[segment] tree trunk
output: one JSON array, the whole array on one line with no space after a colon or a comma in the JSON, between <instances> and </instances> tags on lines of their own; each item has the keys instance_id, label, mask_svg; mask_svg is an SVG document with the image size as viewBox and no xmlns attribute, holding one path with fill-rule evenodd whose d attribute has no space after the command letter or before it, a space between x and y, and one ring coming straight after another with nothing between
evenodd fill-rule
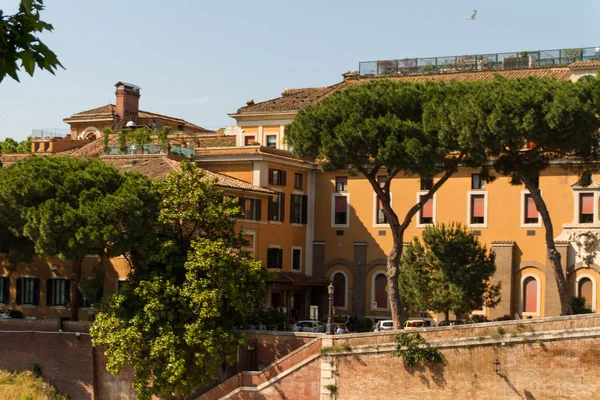
<instances>
[{"instance_id":1,"label":"tree trunk","mask_svg":"<svg viewBox=\"0 0 600 400\"><path fill-rule=\"evenodd\" d=\"M70 288L70 292L71 300L70 298L71 318L69 318L73 321L77 321L78 319L79 301L80 293L78 285L80 281L81 277L81 273L84 256L79 257L75 258L72 268L72 275Z\"/></svg>"},{"instance_id":2,"label":"tree trunk","mask_svg":"<svg viewBox=\"0 0 600 400\"><path fill-rule=\"evenodd\" d=\"M545 236L548 258L553 269L560 301L561 305L561 315L569 315L573 314L571 302L568 291L566 280L561 264L561 258L560 254L556 249L554 240L553 227L548 209L542 197L539 189L531 179L520 172L519 176L525 184L530 193L544 224L545 230Z\"/></svg>"},{"instance_id":3,"label":"tree trunk","mask_svg":"<svg viewBox=\"0 0 600 400\"><path fill-rule=\"evenodd\" d=\"M401 329L405 320L407 319L407 313L400 300L398 279L399 275L399 265L403 250L403 243L402 239L403 235L403 230L400 234L400 239L395 237L393 246L387 258L387 264L386 269L388 280L388 300L390 304L390 309L393 322L395 329Z\"/></svg>"},{"instance_id":4,"label":"tree trunk","mask_svg":"<svg viewBox=\"0 0 600 400\"><path fill-rule=\"evenodd\" d=\"M445 313L445 321L448 322L449 320L449 310L446 310Z\"/></svg>"}]
</instances>

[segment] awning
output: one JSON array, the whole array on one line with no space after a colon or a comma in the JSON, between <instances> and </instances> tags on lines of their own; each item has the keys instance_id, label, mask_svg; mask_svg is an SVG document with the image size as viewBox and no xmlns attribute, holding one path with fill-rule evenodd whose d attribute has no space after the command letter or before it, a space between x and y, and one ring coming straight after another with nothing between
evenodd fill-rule
<instances>
[{"instance_id":1,"label":"awning","mask_svg":"<svg viewBox=\"0 0 600 400\"><path fill-rule=\"evenodd\" d=\"M330 282L329 280L313 277L302 273L292 272L277 272L270 275L267 279L267 283L286 284L297 286L328 286Z\"/></svg>"}]
</instances>

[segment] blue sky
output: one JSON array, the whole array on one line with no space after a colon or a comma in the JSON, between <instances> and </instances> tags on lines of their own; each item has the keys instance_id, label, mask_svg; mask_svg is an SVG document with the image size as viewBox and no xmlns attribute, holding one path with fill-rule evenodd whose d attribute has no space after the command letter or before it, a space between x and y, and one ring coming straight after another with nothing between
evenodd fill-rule
<instances>
[{"instance_id":1,"label":"blue sky","mask_svg":"<svg viewBox=\"0 0 600 400\"><path fill-rule=\"evenodd\" d=\"M236 1L175 0L167 1L129 0L47 0L43 18L54 25L55 31L44 36L45 43L56 52L66 69L54 75L38 70L33 78L21 72L21 84L6 78L0 85L0 137L24 138L37 128L68 128L61 120L73 113L114 102L114 83L122 80L142 87L140 109L178 117L208 128L216 128L235 123L226 113L234 112L250 98L258 102L276 97L286 88L330 85L340 81L342 72L358 69L359 61L412 57L423 57L577 47L598 47L597 25L600 14L600 2L596 0L507 0L353 1L313 0L293 1L272 0ZM0 9L9 14L16 9L17 0L0 0ZM479 11L475 21L467 21L474 8Z\"/></svg>"}]
</instances>

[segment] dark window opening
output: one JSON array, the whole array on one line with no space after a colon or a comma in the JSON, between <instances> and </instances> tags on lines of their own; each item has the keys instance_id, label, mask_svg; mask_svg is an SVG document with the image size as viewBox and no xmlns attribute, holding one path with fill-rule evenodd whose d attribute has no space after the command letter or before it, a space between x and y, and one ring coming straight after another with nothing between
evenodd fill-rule
<instances>
[{"instance_id":1,"label":"dark window opening","mask_svg":"<svg viewBox=\"0 0 600 400\"><path fill-rule=\"evenodd\" d=\"M336 177L336 191L339 192L343 192L347 191L347 182L348 178L346 177Z\"/></svg>"},{"instance_id":2,"label":"dark window opening","mask_svg":"<svg viewBox=\"0 0 600 400\"><path fill-rule=\"evenodd\" d=\"M335 206L334 215L334 225L346 225L348 220L347 199L345 196L335 196L335 201L334 208Z\"/></svg>"},{"instance_id":3,"label":"dark window opening","mask_svg":"<svg viewBox=\"0 0 600 400\"><path fill-rule=\"evenodd\" d=\"M276 248L269 248L267 252L267 268L272 269L281 269L282 267L282 259L283 253L282 249Z\"/></svg>"},{"instance_id":4,"label":"dark window opening","mask_svg":"<svg viewBox=\"0 0 600 400\"><path fill-rule=\"evenodd\" d=\"M301 268L301 250L299 249L293 249L292 254L292 269L295 270L300 270Z\"/></svg>"},{"instance_id":5,"label":"dark window opening","mask_svg":"<svg viewBox=\"0 0 600 400\"><path fill-rule=\"evenodd\" d=\"M302 189L303 185L303 175L300 173L295 173L294 178L294 188L297 189Z\"/></svg>"},{"instance_id":6,"label":"dark window opening","mask_svg":"<svg viewBox=\"0 0 600 400\"><path fill-rule=\"evenodd\" d=\"M475 190L482 189L484 189L485 184L480 174L472 174L472 177L471 188Z\"/></svg>"},{"instance_id":7,"label":"dark window opening","mask_svg":"<svg viewBox=\"0 0 600 400\"><path fill-rule=\"evenodd\" d=\"M431 190L433 186L433 176L423 176L425 177L421 177L420 184L420 190Z\"/></svg>"}]
</instances>

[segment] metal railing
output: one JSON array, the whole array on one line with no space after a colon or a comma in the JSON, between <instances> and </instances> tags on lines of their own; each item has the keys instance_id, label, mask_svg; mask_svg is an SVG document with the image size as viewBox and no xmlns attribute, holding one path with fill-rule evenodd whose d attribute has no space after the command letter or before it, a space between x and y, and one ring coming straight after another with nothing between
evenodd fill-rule
<instances>
[{"instance_id":1,"label":"metal railing","mask_svg":"<svg viewBox=\"0 0 600 400\"><path fill-rule=\"evenodd\" d=\"M54 138L59 137L64 138L70 134L70 130L61 128L44 128L42 129L32 129L32 138Z\"/></svg>"},{"instance_id":2,"label":"metal railing","mask_svg":"<svg viewBox=\"0 0 600 400\"><path fill-rule=\"evenodd\" d=\"M505 70L521 68L535 68L559 66L565 66L578 61L600 60L600 47L588 47L586 48L577 48L550 50L527 51L506 53L480 54L443 57L417 58L409 58L393 60L383 60L363 62L359 62L359 74L365 77L447 73L460 72Z\"/></svg>"},{"instance_id":3,"label":"metal railing","mask_svg":"<svg viewBox=\"0 0 600 400\"><path fill-rule=\"evenodd\" d=\"M170 150L167 150L167 146L150 144L141 146L128 144L122 148L118 145L111 145L103 147L102 154L105 155L125 155L148 154L157 154L181 156L181 157L190 158L195 154L195 148L193 147L172 146Z\"/></svg>"}]
</instances>

